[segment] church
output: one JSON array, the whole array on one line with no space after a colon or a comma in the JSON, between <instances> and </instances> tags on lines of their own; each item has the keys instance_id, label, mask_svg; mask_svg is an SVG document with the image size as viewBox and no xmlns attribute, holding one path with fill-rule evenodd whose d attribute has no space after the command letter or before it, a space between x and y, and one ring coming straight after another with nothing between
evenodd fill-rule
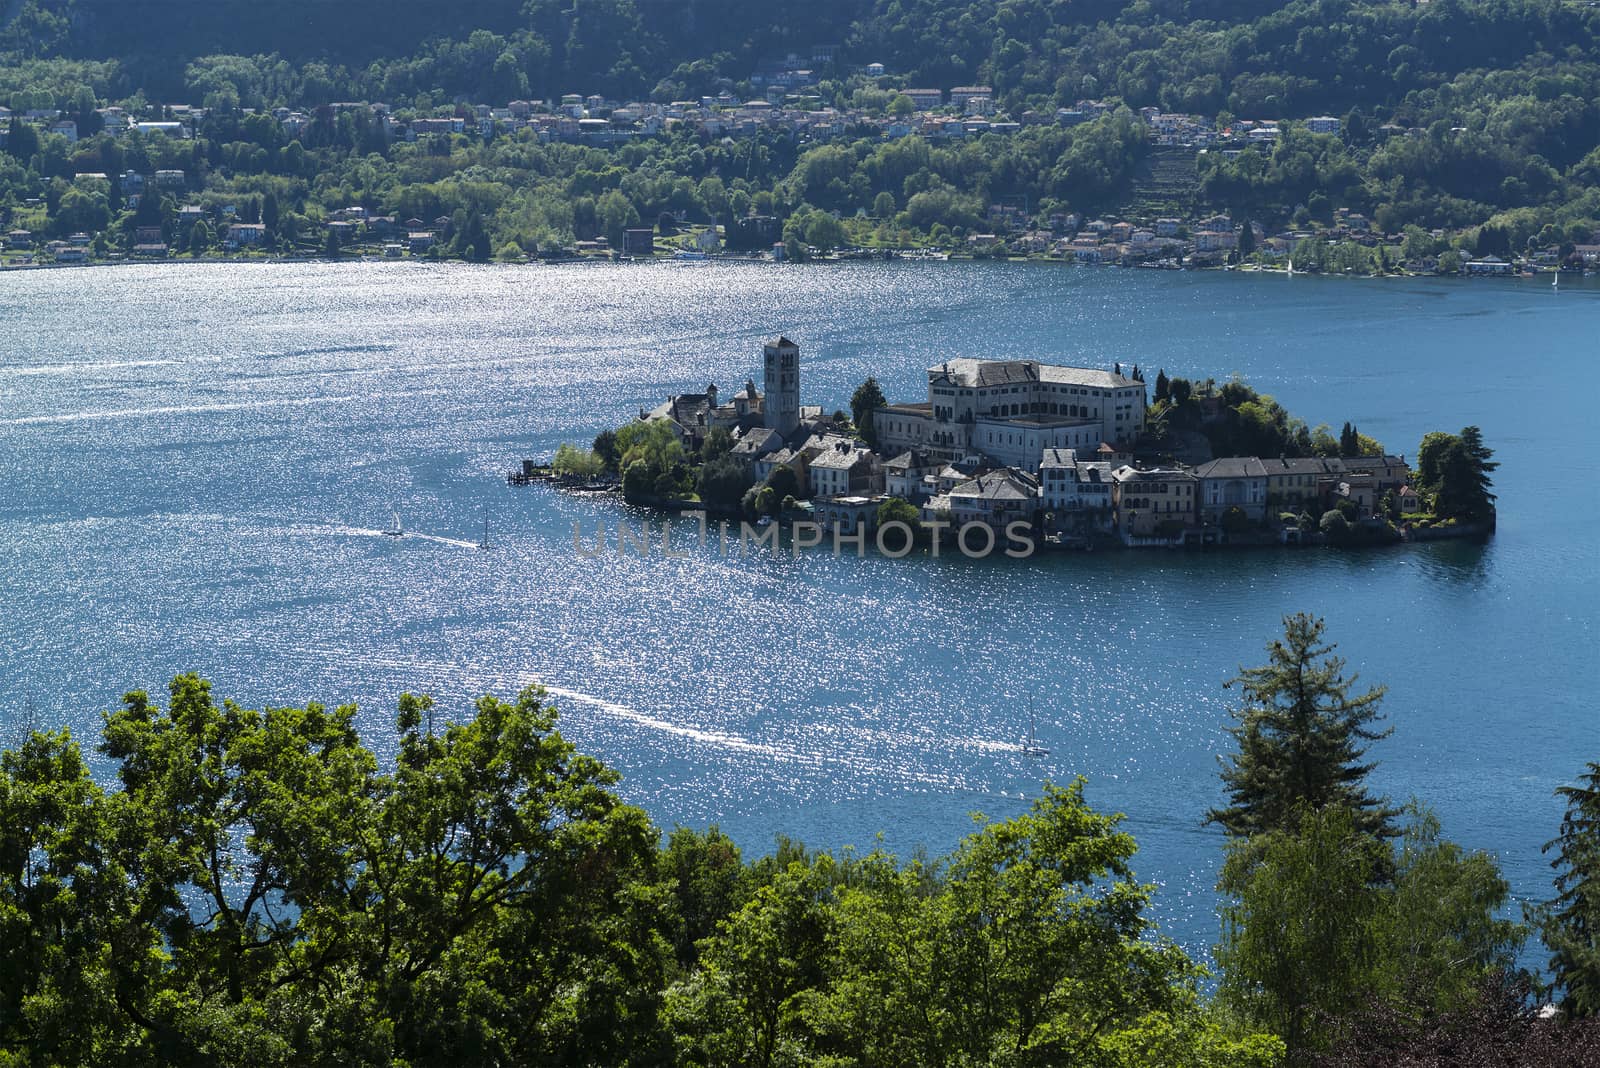
<instances>
[{"instance_id":1,"label":"church","mask_svg":"<svg viewBox=\"0 0 1600 1068\"><path fill-rule=\"evenodd\" d=\"M802 407L799 402L799 347L787 338L780 337L763 345L763 391L758 392L752 379L748 379L742 388L723 404L716 383L708 384L704 392L672 396L652 411L640 411L640 419L671 421L688 450L697 451L710 430L720 427L743 437L747 432L762 428L776 432L778 448L802 429L802 422L813 423L821 418L821 408Z\"/></svg>"}]
</instances>

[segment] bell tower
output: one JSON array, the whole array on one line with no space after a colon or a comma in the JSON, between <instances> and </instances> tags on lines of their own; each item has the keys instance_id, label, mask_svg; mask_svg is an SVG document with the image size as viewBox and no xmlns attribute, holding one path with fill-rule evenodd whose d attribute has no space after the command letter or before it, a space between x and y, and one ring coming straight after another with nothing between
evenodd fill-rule
<instances>
[{"instance_id":1,"label":"bell tower","mask_svg":"<svg viewBox=\"0 0 1600 1068\"><path fill-rule=\"evenodd\" d=\"M766 425L786 438L798 427L799 417L798 346L783 336L764 345L764 415Z\"/></svg>"}]
</instances>

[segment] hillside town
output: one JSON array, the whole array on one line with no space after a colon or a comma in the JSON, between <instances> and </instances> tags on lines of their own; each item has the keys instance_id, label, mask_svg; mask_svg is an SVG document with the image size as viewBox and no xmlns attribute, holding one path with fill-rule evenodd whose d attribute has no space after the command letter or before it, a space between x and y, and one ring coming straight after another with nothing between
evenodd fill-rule
<instances>
[{"instance_id":1,"label":"hillside town","mask_svg":"<svg viewBox=\"0 0 1600 1068\"><path fill-rule=\"evenodd\" d=\"M1600 267L1600 230L1581 241L1475 253L1450 247L1451 234L1438 228L1413 238L1385 231L1364 214L1341 206L1316 219L1303 211L1282 228L1213 211L1184 211L1195 200L1197 160L1212 152L1233 160L1250 148L1269 154L1290 126L1315 136L1344 137L1343 120L1324 114L1286 121L1170 113L1146 106L1135 113L1151 144L1149 172L1126 211L1103 215L1040 209L1020 198L1002 198L984 208L980 225L917 244L942 256L1028 257L1082 264L1182 269L1244 265L1303 270L1499 275ZM998 110L991 86L893 87L888 107L823 102L812 65L829 61L826 50L763 62L746 83L762 96L741 97L728 90L687 101L617 100L574 92L555 99L455 104L419 110L380 102L336 102L314 109L281 107L241 113L269 126L285 144L309 136L314 123L336 124L341 115L359 114L381 144L434 144L447 155L453 141L563 143L615 151L635 141L681 136L734 143L778 136L803 146L916 137L938 145L1010 135L1033 125L1079 126L1112 113L1116 101L1089 98L1051 111L1026 110L1014 116ZM144 197L171 198L172 211L146 214L120 230L16 225L0 236L0 266L29 266L206 255L343 254L388 258L439 257L457 244L452 218L396 215L357 201L330 209L285 240L255 207L219 202L196 169L171 166L120 171L76 170L70 186L137 214ZM735 255L769 258L893 255L906 249L849 246L808 247L784 241L783 218L751 206L746 213L707 223L679 210L667 218L541 250L541 257L682 258ZM213 108L174 102L134 110L112 105L73 117L56 108L0 109L0 150L23 125L39 140L60 139L63 153L95 137L155 144L150 159L173 154L158 143L196 140ZM1423 138L1427 131L1386 124L1362 136ZM37 218L48 196L24 200L21 212ZM862 73L889 85L881 64L869 64Z\"/></svg>"},{"instance_id":2,"label":"hillside town","mask_svg":"<svg viewBox=\"0 0 1600 1068\"><path fill-rule=\"evenodd\" d=\"M1376 541L1402 538L1422 503L1405 456L1224 456L1183 463L1153 448L1145 432L1148 403L1145 383L1119 366L1107 371L1022 360L951 359L927 369L927 399L879 406L870 411L871 446L836 416L800 403L800 354L798 345L781 336L763 347L763 390L751 379L726 400L714 383L699 393L674 395L639 418L668 426L687 454L696 455L718 430L732 439L728 455L745 467L753 484L771 484L779 468L792 472L796 500L788 513L852 533L875 529L886 502L907 501L924 524L985 525L997 533L1020 521L1055 545L1078 548L1117 542L1133 548L1322 542L1330 539L1326 517L1337 514L1339 532L1368 530Z\"/></svg>"}]
</instances>

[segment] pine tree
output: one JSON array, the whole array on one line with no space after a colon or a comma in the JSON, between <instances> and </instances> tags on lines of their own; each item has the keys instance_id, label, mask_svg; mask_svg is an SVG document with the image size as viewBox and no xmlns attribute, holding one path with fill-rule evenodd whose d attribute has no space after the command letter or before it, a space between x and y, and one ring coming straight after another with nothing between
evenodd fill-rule
<instances>
[{"instance_id":1,"label":"pine tree","mask_svg":"<svg viewBox=\"0 0 1600 1068\"><path fill-rule=\"evenodd\" d=\"M1166 400L1170 394L1170 382L1163 369L1159 369L1154 388L1154 400L1159 401Z\"/></svg>"},{"instance_id":2,"label":"pine tree","mask_svg":"<svg viewBox=\"0 0 1600 1068\"><path fill-rule=\"evenodd\" d=\"M1238 744L1238 752L1225 760L1221 775L1231 802L1227 807L1209 811L1206 822L1219 824L1232 836L1250 836L1276 830L1293 832L1300 805L1317 811L1333 804L1353 810L1358 828L1365 833L1392 836L1396 809L1366 791L1363 780L1376 764L1362 762L1365 742L1385 738L1392 729L1377 731L1370 726L1379 718L1383 686L1354 697L1350 693L1359 676L1344 677L1345 659L1333 655L1336 645L1323 642L1324 622L1304 613L1284 618L1285 636L1269 645L1270 664L1243 670L1226 685L1240 687L1245 700L1230 731Z\"/></svg>"},{"instance_id":3,"label":"pine tree","mask_svg":"<svg viewBox=\"0 0 1600 1068\"><path fill-rule=\"evenodd\" d=\"M1558 849L1552 865L1556 870L1556 899L1530 910L1528 918L1540 928L1545 943L1551 950L1550 968L1554 989L1561 991L1561 1005L1569 1016L1600 1016L1600 763L1590 763L1578 786L1560 786L1555 792L1568 802L1558 838L1545 845L1544 850Z\"/></svg>"},{"instance_id":4,"label":"pine tree","mask_svg":"<svg viewBox=\"0 0 1600 1068\"><path fill-rule=\"evenodd\" d=\"M1475 521L1487 520L1493 515L1495 496L1490 490L1492 483L1490 475L1499 465L1491 460L1493 452L1484 445L1479 427L1469 425L1445 449L1439 464L1436 510L1440 515Z\"/></svg>"}]
</instances>

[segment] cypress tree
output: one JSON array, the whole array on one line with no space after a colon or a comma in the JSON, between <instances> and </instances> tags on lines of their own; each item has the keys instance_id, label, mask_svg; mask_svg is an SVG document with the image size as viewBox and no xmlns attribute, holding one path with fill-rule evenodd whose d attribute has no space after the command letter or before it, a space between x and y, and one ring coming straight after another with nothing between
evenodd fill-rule
<instances>
[{"instance_id":1,"label":"cypress tree","mask_svg":"<svg viewBox=\"0 0 1600 1068\"><path fill-rule=\"evenodd\" d=\"M1165 373L1164 369L1160 369L1154 386L1154 399L1158 401L1166 400L1169 396L1170 388L1170 383L1168 378Z\"/></svg>"},{"instance_id":2,"label":"cypress tree","mask_svg":"<svg viewBox=\"0 0 1600 1068\"><path fill-rule=\"evenodd\" d=\"M1362 762L1366 742L1385 738L1392 729L1374 730L1385 688L1378 686L1358 696L1351 696L1358 675L1344 676L1345 659L1333 655L1336 645L1323 641L1324 621L1303 613L1284 618L1285 635L1269 645L1269 665L1244 669L1226 685L1240 687L1244 700L1231 731L1239 751L1224 760L1221 775L1230 801L1226 807L1209 810L1206 822L1219 824L1232 836L1250 836L1276 830L1293 833L1301 805L1317 811L1335 804L1352 810L1358 831L1385 836L1395 835L1393 819L1400 812L1366 790L1364 780L1375 764Z\"/></svg>"}]
</instances>

